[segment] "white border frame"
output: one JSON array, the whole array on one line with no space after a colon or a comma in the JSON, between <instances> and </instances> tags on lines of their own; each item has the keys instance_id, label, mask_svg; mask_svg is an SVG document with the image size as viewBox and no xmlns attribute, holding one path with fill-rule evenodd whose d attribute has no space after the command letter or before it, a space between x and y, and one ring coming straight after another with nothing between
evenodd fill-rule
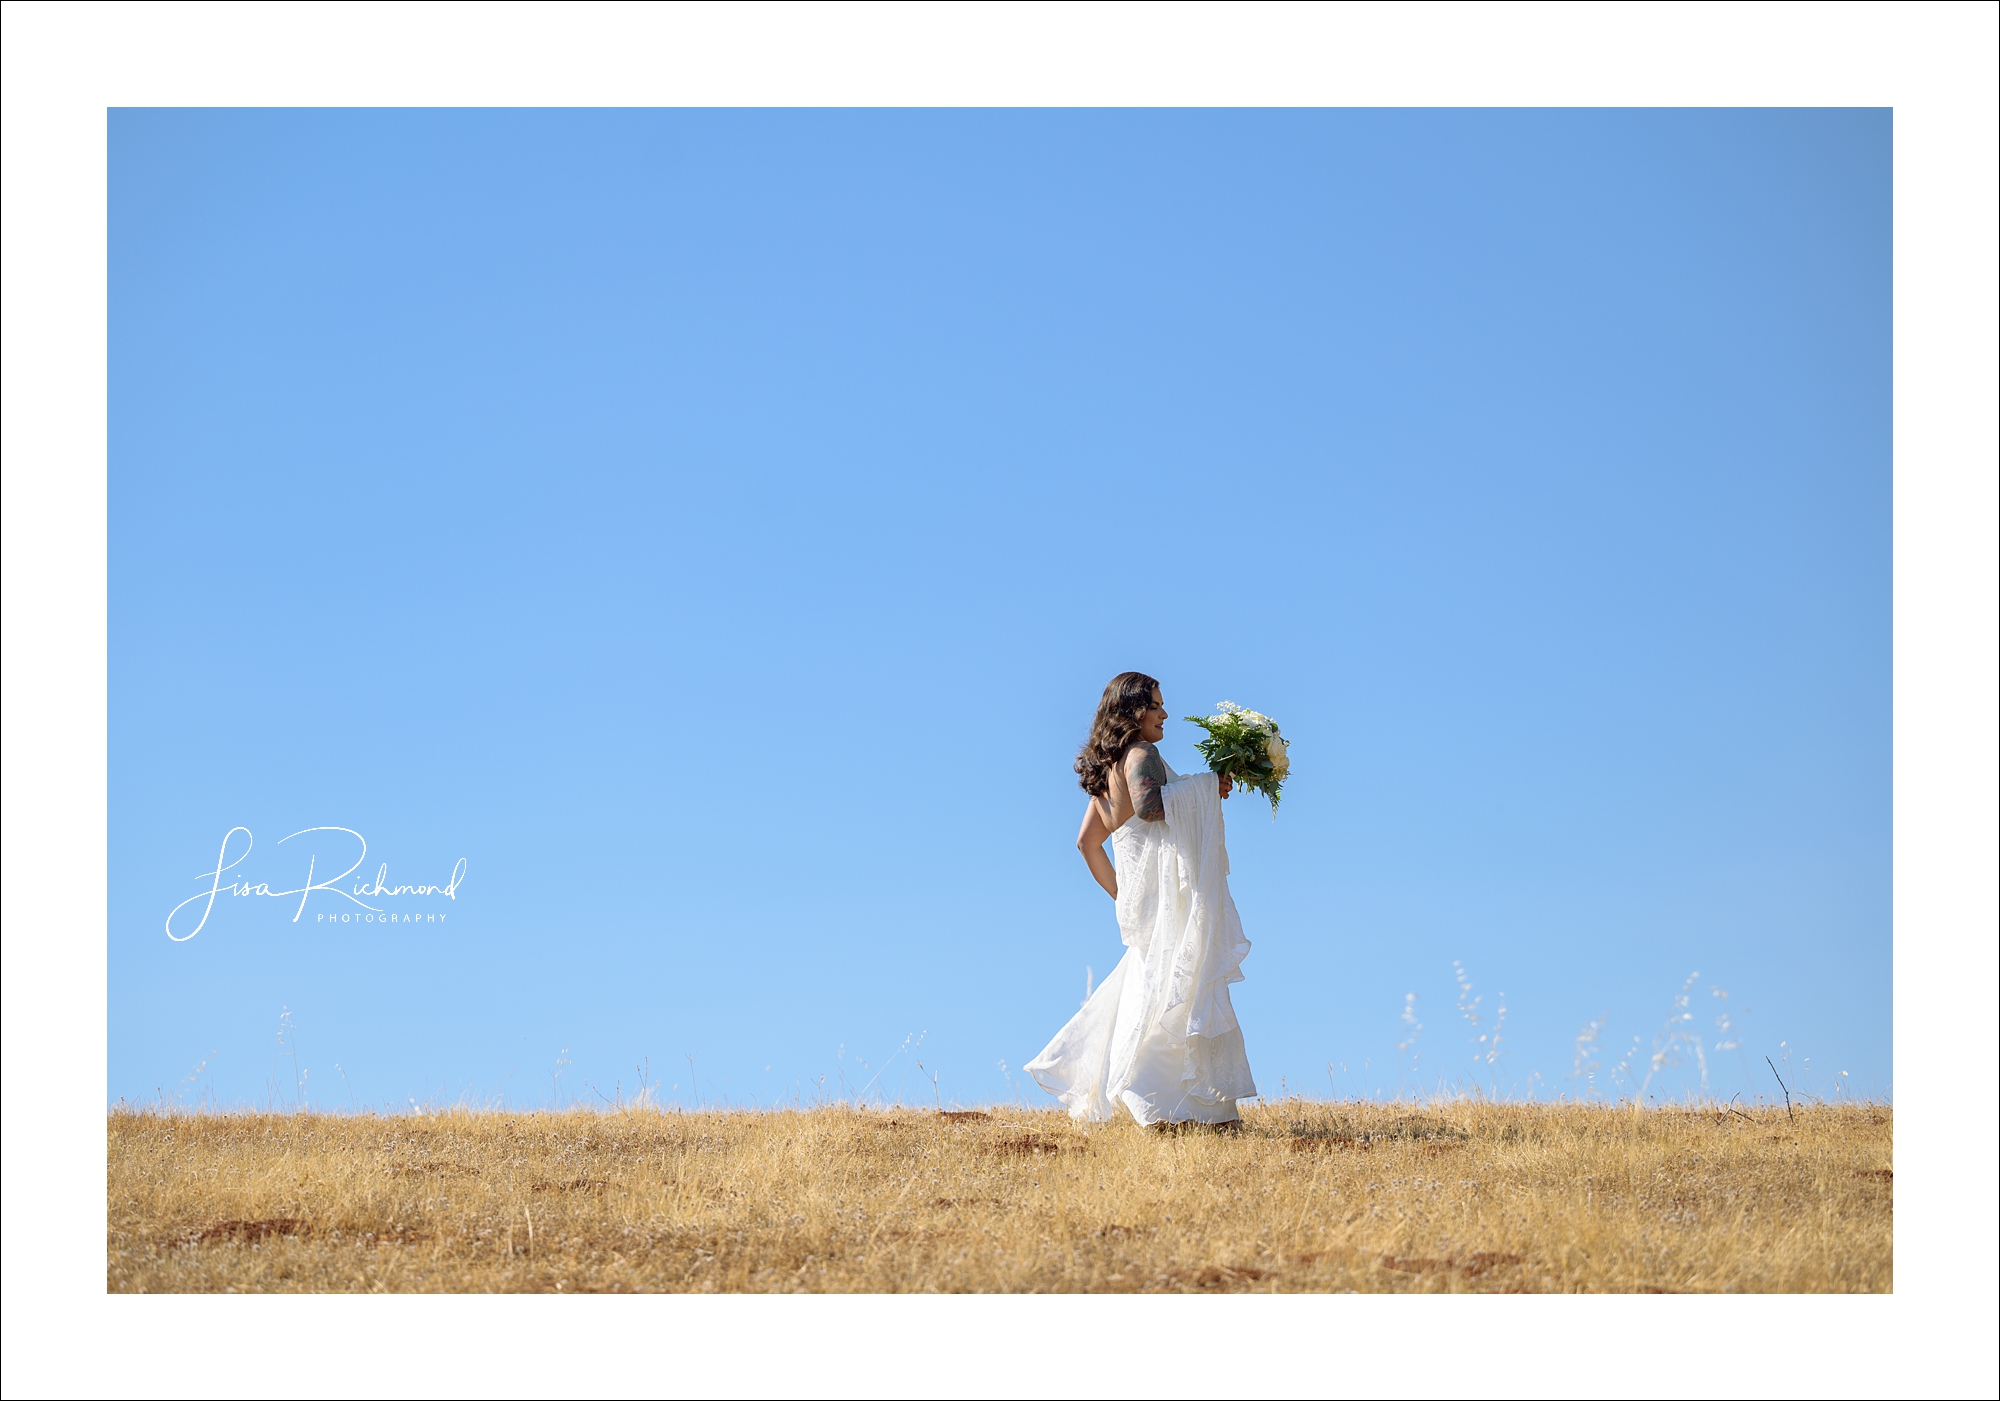
<instances>
[{"instance_id":1,"label":"white border frame","mask_svg":"<svg viewBox=\"0 0 2000 1401\"><path fill-rule=\"evenodd\" d=\"M1995 1043L2000 637L1996 184L1998 10L1992 4L878 5L30 4L2 6L0 458L0 808L4 1047L4 1390L9 1394L355 1394L362 1391L1001 1395L1024 1389L981 1358L1034 1329L1034 1384L1119 1394L1157 1384L1107 1343L1202 1326L1230 1342L1213 1360L1174 1363L1173 1389L1442 1394L1475 1375L1499 1394L1642 1394L1665 1383L1633 1361L1632 1328L1709 1324L1738 1338L1721 1373L1741 1393L1992 1395L1995 1383L1995 1099L1984 1075L1961 1088L1960 1071L1990 1064ZM1898 1292L1889 1298L1434 1301L1383 1299L944 1300L132 1299L105 1296L102 1252L106 821L105 110L113 105L277 105L1500 105L1863 105L1895 108L1895 952L1899 1141ZM565 1314L622 1347L528 1349L525 1338ZM1449 1378L1406 1366L1446 1329L1474 1367ZM371 1324L366 1354L327 1346L323 1323ZM1523 1324L1562 1332L1530 1362L1518 1343ZM853 1337L913 1340L856 1354Z\"/></svg>"}]
</instances>

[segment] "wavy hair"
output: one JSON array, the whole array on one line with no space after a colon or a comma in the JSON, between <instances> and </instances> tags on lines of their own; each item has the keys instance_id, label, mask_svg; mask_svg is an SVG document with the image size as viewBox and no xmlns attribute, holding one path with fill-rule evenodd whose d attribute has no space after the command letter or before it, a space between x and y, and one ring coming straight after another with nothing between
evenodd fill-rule
<instances>
[{"instance_id":1,"label":"wavy hair","mask_svg":"<svg viewBox=\"0 0 2000 1401\"><path fill-rule=\"evenodd\" d=\"M1074 762L1080 785L1091 796L1106 797L1110 771L1123 760L1132 746L1139 741L1142 713L1152 707L1154 691L1160 688L1157 680L1143 673L1129 670L1114 677L1106 686L1096 712L1090 734Z\"/></svg>"}]
</instances>

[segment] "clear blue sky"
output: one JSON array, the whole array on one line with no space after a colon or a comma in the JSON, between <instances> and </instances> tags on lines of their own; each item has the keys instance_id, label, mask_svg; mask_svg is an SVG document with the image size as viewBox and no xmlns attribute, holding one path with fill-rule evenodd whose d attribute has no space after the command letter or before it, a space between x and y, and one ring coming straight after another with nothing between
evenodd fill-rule
<instances>
[{"instance_id":1,"label":"clear blue sky","mask_svg":"<svg viewBox=\"0 0 2000 1401\"><path fill-rule=\"evenodd\" d=\"M859 1085L919 1031L871 1090L967 1101L1044 1097L1018 1074L1121 952L1111 909L1071 847L1083 800L1068 769L1104 680L1125 667L1159 675L1177 716L1227 698L1277 715L1294 745L1283 812L1231 802L1233 887L1254 947L1236 995L1259 1084L1328 1094L1481 1082L1514 1093L1569 1093L1577 1033L1603 1014L1600 1084L1636 1035L1648 1053L1687 977L1714 1091L1772 1092L1766 1053L1811 1091L1890 1092L1890 118L1887 112L114 112L110 119L110 1097L294 1098L282 1011L315 1103L612 1096L646 1061L667 1095L748 1102ZM172 943L162 925L238 825L257 845L230 875L289 889L349 864L332 825L359 830L391 883L441 883L465 859L459 893L371 900L443 923L326 924L349 900L224 897L198 936ZM1506 992L1505 1055L1490 1066L1456 1007L1455 958L1492 1011ZM1729 991L1742 1049L1717 1052L1715 986ZM1699 1083L1692 1057L1649 1088L1675 1095ZM1192 769L1192 725L1172 724L1168 761ZM1399 1058L1408 992L1424 1032Z\"/></svg>"}]
</instances>

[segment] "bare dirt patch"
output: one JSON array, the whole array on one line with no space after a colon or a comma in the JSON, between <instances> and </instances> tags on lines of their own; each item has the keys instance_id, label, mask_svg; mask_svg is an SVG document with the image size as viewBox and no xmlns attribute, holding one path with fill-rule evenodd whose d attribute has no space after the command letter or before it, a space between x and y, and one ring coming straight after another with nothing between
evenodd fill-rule
<instances>
[{"instance_id":1,"label":"bare dirt patch","mask_svg":"<svg viewBox=\"0 0 2000 1401\"><path fill-rule=\"evenodd\" d=\"M308 1229L307 1222L297 1218L270 1218L257 1220L228 1220L214 1223L199 1230L194 1238L201 1243L232 1241L254 1242L268 1237L304 1234Z\"/></svg>"}]
</instances>

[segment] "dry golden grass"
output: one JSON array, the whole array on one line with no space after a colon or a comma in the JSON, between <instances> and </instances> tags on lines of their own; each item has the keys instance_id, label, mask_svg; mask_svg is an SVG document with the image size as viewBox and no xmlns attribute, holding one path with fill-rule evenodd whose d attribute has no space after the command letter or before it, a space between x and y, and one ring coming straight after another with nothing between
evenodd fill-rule
<instances>
[{"instance_id":1,"label":"dry golden grass","mask_svg":"<svg viewBox=\"0 0 2000 1401\"><path fill-rule=\"evenodd\" d=\"M108 1287L113 1291L1356 1291L1425 1292L1887 1291L1892 1287L1891 1112L1879 1104L1745 1112L1452 1102L1424 1107L1282 1101L1248 1110L1242 1134L1151 1134L1129 1124L1077 1127L1057 1111L1010 1109L954 1117L927 1110L548 1114L462 1111L407 1117L114 1113L109 1120Z\"/></svg>"}]
</instances>

